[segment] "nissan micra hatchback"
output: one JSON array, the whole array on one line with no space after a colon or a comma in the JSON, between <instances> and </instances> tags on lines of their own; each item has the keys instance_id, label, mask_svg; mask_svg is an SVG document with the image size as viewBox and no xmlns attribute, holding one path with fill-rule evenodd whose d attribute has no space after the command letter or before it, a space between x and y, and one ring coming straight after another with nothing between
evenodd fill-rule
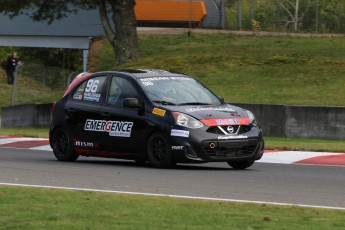
<instances>
[{"instance_id":1,"label":"nissan micra hatchback","mask_svg":"<svg viewBox=\"0 0 345 230\"><path fill-rule=\"evenodd\" d=\"M80 156L87 156L130 159L139 162L149 162L152 166L162 168L172 167L177 163L191 163L226 162L235 169L244 169L249 167L263 156L264 144L262 132L253 115L250 111L228 104L196 80L183 74L159 70L140 70L113 71L81 74L71 83L62 99L53 104L52 121L50 129L50 144L57 159L63 161L74 161Z\"/></svg>"}]
</instances>

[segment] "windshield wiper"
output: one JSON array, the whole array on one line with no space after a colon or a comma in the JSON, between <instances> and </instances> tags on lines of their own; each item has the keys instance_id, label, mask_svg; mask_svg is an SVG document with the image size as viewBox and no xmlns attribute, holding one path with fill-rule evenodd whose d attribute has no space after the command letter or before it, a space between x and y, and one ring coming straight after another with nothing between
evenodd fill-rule
<instances>
[{"instance_id":1,"label":"windshield wiper","mask_svg":"<svg viewBox=\"0 0 345 230\"><path fill-rule=\"evenodd\" d=\"M152 102L157 103L159 103L163 105L177 105L171 102L165 101L155 100Z\"/></svg>"},{"instance_id":2,"label":"windshield wiper","mask_svg":"<svg viewBox=\"0 0 345 230\"><path fill-rule=\"evenodd\" d=\"M196 102L188 102L186 103L181 103L177 105L212 105L208 103Z\"/></svg>"}]
</instances>

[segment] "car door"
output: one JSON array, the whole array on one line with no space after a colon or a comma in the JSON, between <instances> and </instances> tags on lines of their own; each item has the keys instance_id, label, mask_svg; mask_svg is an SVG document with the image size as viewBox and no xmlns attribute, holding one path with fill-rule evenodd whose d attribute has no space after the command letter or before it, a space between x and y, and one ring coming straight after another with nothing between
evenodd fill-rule
<instances>
[{"instance_id":1,"label":"car door","mask_svg":"<svg viewBox=\"0 0 345 230\"><path fill-rule=\"evenodd\" d=\"M67 123L71 129L75 148L80 149L95 150L99 150L99 139L101 138L100 131L102 124L99 123L100 118L100 114L99 109L101 105L105 99L105 87L107 79L107 75L96 75L86 80L79 85L74 91L71 96L66 103L65 108L65 113L67 117ZM84 153L88 153L85 150Z\"/></svg>"},{"instance_id":2,"label":"car door","mask_svg":"<svg viewBox=\"0 0 345 230\"><path fill-rule=\"evenodd\" d=\"M101 113L101 119L107 121L106 126L107 131L101 141L102 146L115 156L145 154L147 136L153 129L145 119L145 115L140 112L140 109L136 108L127 108L123 106L123 103L126 98L138 98L139 103L143 103L143 98L135 86L135 82L122 76L112 76L110 82L105 105L100 109Z\"/></svg>"}]
</instances>

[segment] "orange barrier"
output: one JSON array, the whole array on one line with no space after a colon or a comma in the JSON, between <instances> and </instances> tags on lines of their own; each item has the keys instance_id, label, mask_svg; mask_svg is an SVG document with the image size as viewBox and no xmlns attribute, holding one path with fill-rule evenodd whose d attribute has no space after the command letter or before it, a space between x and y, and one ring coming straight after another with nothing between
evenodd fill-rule
<instances>
[{"instance_id":1,"label":"orange barrier","mask_svg":"<svg viewBox=\"0 0 345 230\"><path fill-rule=\"evenodd\" d=\"M136 0L135 11L137 21L156 21L167 22L172 21L181 22L186 21L197 22L201 22L207 14L206 8L203 0L198 1L192 0L177 1L169 0L164 1L158 0Z\"/></svg>"}]
</instances>

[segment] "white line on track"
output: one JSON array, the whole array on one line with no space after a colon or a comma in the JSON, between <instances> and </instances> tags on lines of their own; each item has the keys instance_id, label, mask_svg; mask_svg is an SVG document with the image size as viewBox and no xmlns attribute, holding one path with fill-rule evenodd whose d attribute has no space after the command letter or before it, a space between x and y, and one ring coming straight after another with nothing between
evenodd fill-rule
<instances>
[{"instance_id":1,"label":"white line on track","mask_svg":"<svg viewBox=\"0 0 345 230\"><path fill-rule=\"evenodd\" d=\"M110 193L118 194L137 195L151 196L160 197L165 197L176 198L187 199L202 200L215 201L232 202L245 203L266 204L284 206L291 206L304 207L313 208L328 209L341 210L345 210L345 208L341 207L324 206L312 205L301 204L283 203L275 202L257 201L243 200L233 199L217 198L207 197L187 196L167 194L144 193L138 192L119 191L113 190L90 189L86 188L59 187L57 186L34 185L25 184L3 183L0 182L0 185L7 186L31 187L38 188L60 189L64 190L83 191Z\"/></svg>"}]
</instances>

